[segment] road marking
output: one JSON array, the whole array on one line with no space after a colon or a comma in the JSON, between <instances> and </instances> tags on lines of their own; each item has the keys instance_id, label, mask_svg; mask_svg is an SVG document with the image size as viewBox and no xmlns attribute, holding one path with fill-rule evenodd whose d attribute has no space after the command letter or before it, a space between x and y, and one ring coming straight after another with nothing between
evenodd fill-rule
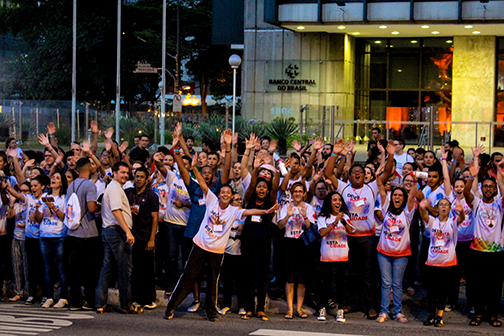
<instances>
[{"instance_id":1,"label":"road marking","mask_svg":"<svg viewBox=\"0 0 504 336\"><path fill-rule=\"evenodd\" d=\"M70 319L93 319L94 315L83 313L69 313L57 311L45 310L34 308L30 308L23 305L0 305L0 336L10 336L33 335L37 335L41 333L47 333L65 327L70 327L73 323Z\"/></svg>"},{"instance_id":2,"label":"road marking","mask_svg":"<svg viewBox=\"0 0 504 336\"><path fill-rule=\"evenodd\" d=\"M298 331L282 330L260 329L258 330L253 332L248 335L272 336L365 336L363 335L358 335L340 334L330 333L310 332Z\"/></svg>"}]
</instances>

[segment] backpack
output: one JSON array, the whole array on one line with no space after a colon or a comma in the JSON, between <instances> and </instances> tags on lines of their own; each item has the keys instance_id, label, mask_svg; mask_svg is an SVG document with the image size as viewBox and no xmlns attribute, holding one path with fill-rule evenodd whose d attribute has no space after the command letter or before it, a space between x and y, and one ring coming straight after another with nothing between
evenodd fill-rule
<instances>
[{"instance_id":1,"label":"backpack","mask_svg":"<svg viewBox=\"0 0 504 336\"><path fill-rule=\"evenodd\" d=\"M76 230L80 225L80 223L85 215L86 215L87 211L81 216L81 212L80 203L79 199L76 193L84 181L82 181L75 191L71 194L67 201L67 205L65 213L64 224L66 226L71 230Z\"/></svg>"}]
</instances>

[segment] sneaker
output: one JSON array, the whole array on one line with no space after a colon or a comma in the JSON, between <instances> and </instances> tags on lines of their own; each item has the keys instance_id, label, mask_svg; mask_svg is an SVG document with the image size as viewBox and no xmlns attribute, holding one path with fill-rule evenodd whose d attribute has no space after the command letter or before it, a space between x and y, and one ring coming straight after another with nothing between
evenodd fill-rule
<instances>
[{"instance_id":1,"label":"sneaker","mask_svg":"<svg viewBox=\"0 0 504 336\"><path fill-rule=\"evenodd\" d=\"M407 323L408 321L408 320L402 313L398 313L394 318L394 320L402 323Z\"/></svg>"},{"instance_id":2,"label":"sneaker","mask_svg":"<svg viewBox=\"0 0 504 336\"><path fill-rule=\"evenodd\" d=\"M34 303L34 298L33 296L29 296L25 302L24 304L27 305L33 305Z\"/></svg>"},{"instance_id":3,"label":"sneaker","mask_svg":"<svg viewBox=\"0 0 504 336\"><path fill-rule=\"evenodd\" d=\"M387 314L383 312L380 312L380 313L377 318L375 322L382 323L386 321L390 319L389 318Z\"/></svg>"},{"instance_id":4,"label":"sneaker","mask_svg":"<svg viewBox=\"0 0 504 336\"><path fill-rule=\"evenodd\" d=\"M84 301L83 306L82 304L82 308L83 310L87 310L89 311L94 309L94 306L89 303L88 301Z\"/></svg>"},{"instance_id":5,"label":"sneaker","mask_svg":"<svg viewBox=\"0 0 504 336\"><path fill-rule=\"evenodd\" d=\"M219 309L217 309L219 314L221 315L225 315L226 313L230 312L230 308L228 307L224 307Z\"/></svg>"},{"instance_id":6,"label":"sneaker","mask_svg":"<svg viewBox=\"0 0 504 336\"><path fill-rule=\"evenodd\" d=\"M434 326L437 327L444 327L444 324L442 316L437 316L435 320Z\"/></svg>"},{"instance_id":7,"label":"sneaker","mask_svg":"<svg viewBox=\"0 0 504 336\"><path fill-rule=\"evenodd\" d=\"M447 304L444 309L445 312L450 312L455 309L453 305L449 304Z\"/></svg>"},{"instance_id":8,"label":"sneaker","mask_svg":"<svg viewBox=\"0 0 504 336\"><path fill-rule=\"evenodd\" d=\"M49 299L45 299L47 300L42 304L42 308L49 308L53 306L54 304L54 300L50 298Z\"/></svg>"},{"instance_id":9,"label":"sneaker","mask_svg":"<svg viewBox=\"0 0 504 336\"><path fill-rule=\"evenodd\" d=\"M64 308L68 305L68 301L65 299L59 299L59 300L54 306L54 308Z\"/></svg>"},{"instance_id":10,"label":"sneaker","mask_svg":"<svg viewBox=\"0 0 504 336\"><path fill-rule=\"evenodd\" d=\"M319 316L317 318L318 321L326 321L326 310L327 309L323 308L319 310Z\"/></svg>"},{"instance_id":11,"label":"sneaker","mask_svg":"<svg viewBox=\"0 0 504 336\"><path fill-rule=\"evenodd\" d=\"M70 306L69 310L72 311L80 311L82 308L83 307L77 306Z\"/></svg>"},{"instance_id":12,"label":"sneaker","mask_svg":"<svg viewBox=\"0 0 504 336\"><path fill-rule=\"evenodd\" d=\"M339 322L346 322L346 319L344 315L344 310L342 309L338 309L336 317L336 321Z\"/></svg>"},{"instance_id":13,"label":"sneaker","mask_svg":"<svg viewBox=\"0 0 504 336\"><path fill-rule=\"evenodd\" d=\"M376 319L378 315L377 311L373 308L372 308L368 311L367 318L367 319L372 320Z\"/></svg>"},{"instance_id":14,"label":"sneaker","mask_svg":"<svg viewBox=\"0 0 504 336\"><path fill-rule=\"evenodd\" d=\"M151 310L156 308L157 306L158 305L154 302L152 302L149 304L143 305L145 306L142 308L147 309Z\"/></svg>"},{"instance_id":15,"label":"sneaker","mask_svg":"<svg viewBox=\"0 0 504 336\"><path fill-rule=\"evenodd\" d=\"M434 325L435 321L436 323L436 318L434 313L431 313L423 323L424 326L427 326Z\"/></svg>"},{"instance_id":16,"label":"sneaker","mask_svg":"<svg viewBox=\"0 0 504 336\"><path fill-rule=\"evenodd\" d=\"M198 312L196 311L200 310L201 306L201 302L199 301L194 301L191 305L187 310L187 312Z\"/></svg>"},{"instance_id":17,"label":"sneaker","mask_svg":"<svg viewBox=\"0 0 504 336\"><path fill-rule=\"evenodd\" d=\"M48 297L43 297L41 301L41 305L42 305L46 302L47 298Z\"/></svg>"},{"instance_id":18,"label":"sneaker","mask_svg":"<svg viewBox=\"0 0 504 336\"><path fill-rule=\"evenodd\" d=\"M238 315L242 316L246 315L247 312L246 311L244 308L240 308L238 312Z\"/></svg>"}]
</instances>

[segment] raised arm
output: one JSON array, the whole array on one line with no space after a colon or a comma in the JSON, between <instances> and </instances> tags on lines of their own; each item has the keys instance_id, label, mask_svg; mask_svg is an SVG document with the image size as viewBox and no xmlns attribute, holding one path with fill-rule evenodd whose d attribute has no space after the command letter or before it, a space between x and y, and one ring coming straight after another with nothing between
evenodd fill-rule
<instances>
[{"instance_id":1,"label":"raised arm","mask_svg":"<svg viewBox=\"0 0 504 336\"><path fill-rule=\"evenodd\" d=\"M95 154L96 154L98 146L98 124L95 120L91 120L90 124L91 134L92 132L90 148L92 153Z\"/></svg>"},{"instance_id":2,"label":"raised arm","mask_svg":"<svg viewBox=\"0 0 504 336\"><path fill-rule=\"evenodd\" d=\"M195 165L192 168L192 170L204 194L207 195L209 189L204 179L198 170Z\"/></svg>"},{"instance_id":3,"label":"raised arm","mask_svg":"<svg viewBox=\"0 0 504 336\"><path fill-rule=\"evenodd\" d=\"M498 165L497 174L497 178L498 186L500 193L501 196L504 200L504 180L503 176L504 172L504 160L501 160Z\"/></svg>"},{"instance_id":4,"label":"raised arm","mask_svg":"<svg viewBox=\"0 0 504 336\"><path fill-rule=\"evenodd\" d=\"M246 191L244 196L244 200L247 201L252 197L257 181L258 173L261 166L263 164L262 155L260 155L261 159L255 160L254 163L254 171L252 172L251 179L249 186Z\"/></svg>"},{"instance_id":5,"label":"raised arm","mask_svg":"<svg viewBox=\"0 0 504 336\"><path fill-rule=\"evenodd\" d=\"M376 174L376 180L380 195L381 205L385 204L387 196L386 188L384 183L382 182L380 178L378 178L379 176L383 171L385 167L386 166L382 165L377 169Z\"/></svg>"},{"instance_id":6,"label":"raised arm","mask_svg":"<svg viewBox=\"0 0 504 336\"><path fill-rule=\"evenodd\" d=\"M465 218L465 213L463 207L463 205L458 201L456 201L455 204L455 210L456 210L458 214L457 219L457 225L459 225L464 222Z\"/></svg>"},{"instance_id":7,"label":"raised arm","mask_svg":"<svg viewBox=\"0 0 504 336\"><path fill-rule=\"evenodd\" d=\"M335 175L333 174L336 161L336 159L343 149L343 139L339 139L334 145L333 148L333 152L327 161L327 166L325 172L325 176L331 181L336 191L338 188L339 182Z\"/></svg>"},{"instance_id":8,"label":"raised arm","mask_svg":"<svg viewBox=\"0 0 504 336\"><path fill-rule=\"evenodd\" d=\"M161 174L166 178L168 171L166 167L164 165L162 161L163 161L165 155L163 153L159 152L158 152L153 155L153 159L156 167ZM175 154L175 156L176 158L177 154ZM179 155L178 155L179 157L181 156ZM177 163L178 165L178 160ZM179 170L180 172L180 167Z\"/></svg>"},{"instance_id":9,"label":"raised arm","mask_svg":"<svg viewBox=\"0 0 504 336\"><path fill-rule=\"evenodd\" d=\"M394 159L395 147L393 143L393 141L388 141L387 147L386 150L388 156L386 162L384 170L384 174L380 177L377 176L377 178L381 178L382 183L386 184L386 182L390 177L393 173Z\"/></svg>"},{"instance_id":10,"label":"raised arm","mask_svg":"<svg viewBox=\"0 0 504 336\"><path fill-rule=\"evenodd\" d=\"M58 156L58 153L51 144L50 141L50 137L48 137L42 133L38 135L39 143L49 150L51 154L54 158L55 160ZM64 165L61 161L58 165L58 166L60 169L64 169Z\"/></svg>"},{"instance_id":11,"label":"raised arm","mask_svg":"<svg viewBox=\"0 0 504 336\"><path fill-rule=\"evenodd\" d=\"M90 156L91 160L93 160L94 164L96 165L99 172L102 177L105 177L106 175L105 169L103 167L100 161L96 156L91 149L91 147L90 143L86 140L84 140L81 147L82 147L82 152Z\"/></svg>"},{"instance_id":12,"label":"raised arm","mask_svg":"<svg viewBox=\"0 0 504 336\"><path fill-rule=\"evenodd\" d=\"M48 137L51 145L57 147L57 139L55 135L56 131L56 128L53 122L50 122L47 126L48 133Z\"/></svg>"},{"instance_id":13,"label":"raised arm","mask_svg":"<svg viewBox=\"0 0 504 336\"><path fill-rule=\"evenodd\" d=\"M275 203L275 205L269 209L248 209L244 211L243 212L243 217L245 217L255 215L264 215L273 213L279 209L279 204L277 203Z\"/></svg>"},{"instance_id":14,"label":"raised arm","mask_svg":"<svg viewBox=\"0 0 504 336\"><path fill-rule=\"evenodd\" d=\"M414 178L414 182L412 187L410 191L409 191L407 204L409 213L410 212L413 211L415 206L415 199L417 192L417 187L418 183L416 179L417 178Z\"/></svg>"},{"instance_id":15,"label":"raised arm","mask_svg":"<svg viewBox=\"0 0 504 336\"><path fill-rule=\"evenodd\" d=\"M451 184L450 175L448 168L447 159L448 154L445 149L443 145L441 148L441 156L442 156L440 160L442 164L442 169L444 181L444 185L445 195L450 196L452 192L452 188Z\"/></svg>"},{"instance_id":16,"label":"raised arm","mask_svg":"<svg viewBox=\"0 0 504 336\"><path fill-rule=\"evenodd\" d=\"M419 211L421 217L425 223L428 223L429 221L429 215L427 211L427 207L430 205L430 201L427 199L425 199L420 202Z\"/></svg>"},{"instance_id":17,"label":"raised arm","mask_svg":"<svg viewBox=\"0 0 504 336\"><path fill-rule=\"evenodd\" d=\"M19 162L19 158L17 156L17 150L7 149L6 152L7 155L11 156L14 167L15 174L19 185L20 185L26 181L26 177L24 175ZM30 161L32 165L35 161L32 159L33 160L29 160L25 166L27 166Z\"/></svg>"},{"instance_id":18,"label":"raised arm","mask_svg":"<svg viewBox=\"0 0 504 336\"><path fill-rule=\"evenodd\" d=\"M466 200L467 203L470 204L474 201L474 196L472 192L471 192L475 177L477 177L479 172L479 166L477 163L477 159L475 165L470 165L469 170L471 177L467 183L466 184L464 190L464 196Z\"/></svg>"},{"instance_id":19,"label":"raised arm","mask_svg":"<svg viewBox=\"0 0 504 336\"><path fill-rule=\"evenodd\" d=\"M313 145L313 149L310 155L306 168L305 173L305 178L309 180L312 176L313 169L313 165L316 159L318 151L323 147L323 140L321 137L317 137L314 142Z\"/></svg>"},{"instance_id":20,"label":"raised arm","mask_svg":"<svg viewBox=\"0 0 504 336\"><path fill-rule=\"evenodd\" d=\"M246 178L249 172L248 167L249 161L251 161L250 158L251 152L255 147L255 141L256 139L255 134L251 133L249 139L245 141L246 143L246 148L243 156L242 157L241 165L242 167L242 179Z\"/></svg>"},{"instance_id":21,"label":"raised arm","mask_svg":"<svg viewBox=\"0 0 504 336\"><path fill-rule=\"evenodd\" d=\"M225 144L225 163L221 177L221 183L224 184L228 183L231 166L231 146L233 135L231 130L227 129L224 133L223 136Z\"/></svg>"},{"instance_id":22,"label":"raised arm","mask_svg":"<svg viewBox=\"0 0 504 336\"><path fill-rule=\"evenodd\" d=\"M7 192L15 198L19 200L20 202L20 203L24 204L26 200L24 194L18 192L8 184L7 184L6 188Z\"/></svg>"}]
</instances>

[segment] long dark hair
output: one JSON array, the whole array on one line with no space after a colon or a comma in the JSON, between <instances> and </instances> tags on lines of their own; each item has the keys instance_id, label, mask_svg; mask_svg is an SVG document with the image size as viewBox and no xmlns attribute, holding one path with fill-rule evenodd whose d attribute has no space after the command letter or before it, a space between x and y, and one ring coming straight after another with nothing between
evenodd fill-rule
<instances>
[{"instance_id":1,"label":"long dark hair","mask_svg":"<svg viewBox=\"0 0 504 336\"><path fill-rule=\"evenodd\" d=\"M407 204L408 194L408 193L404 188L404 187L399 186L395 186L391 191L390 198L391 198L387 212L388 212L394 215L400 215L404 210ZM403 201L401 205L397 208L393 205L393 201L392 199L393 195L396 190L400 190L403 194Z\"/></svg>"},{"instance_id":2,"label":"long dark hair","mask_svg":"<svg viewBox=\"0 0 504 336\"><path fill-rule=\"evenodd\" d=\"M53 174L60 174L61 183L62 183L59 194L59 196L66 195L67 191L68 185L67 179L64 173L58 171ZM50 192L51 194L52 192L52 187Z\"/></svg>"},{"instance_id":3,"label":"long dark hair","mask_svg":"<svg viewBox=\"0 0 504 336\"><path fill-rule=\"evenodd\" d=\"M331 216L332 212L332 199L333 195L338 194L341 199L342 204L340 210L340 212L342 212L347 215L349 214L347 206L342 196L339 192L335 191L333 191L328 194L324 200L321 210L319 214L319 218L321 216L328 218Z\"/></svg>"},{"instance_id":4,"label":"long dark hair","mask_svg":"<svg viewBox=\"0 0 504 336\"><path fill-rule=\"evenodd\" d=\"M249 202L248 200L247 204L255 204L258 198L257 197L255 189L256 189L259 182L265 182L267 186L268 190L268 193L264 199L265 201L269 200L269 197L272 190L272 186L270 181L269 183L265 178L261 177L258 177L256 183L253 187L254 189L254 191L251 196ZM249 188L252 187L252 186L249 186Z\"/></svg>"}]
</instances>

